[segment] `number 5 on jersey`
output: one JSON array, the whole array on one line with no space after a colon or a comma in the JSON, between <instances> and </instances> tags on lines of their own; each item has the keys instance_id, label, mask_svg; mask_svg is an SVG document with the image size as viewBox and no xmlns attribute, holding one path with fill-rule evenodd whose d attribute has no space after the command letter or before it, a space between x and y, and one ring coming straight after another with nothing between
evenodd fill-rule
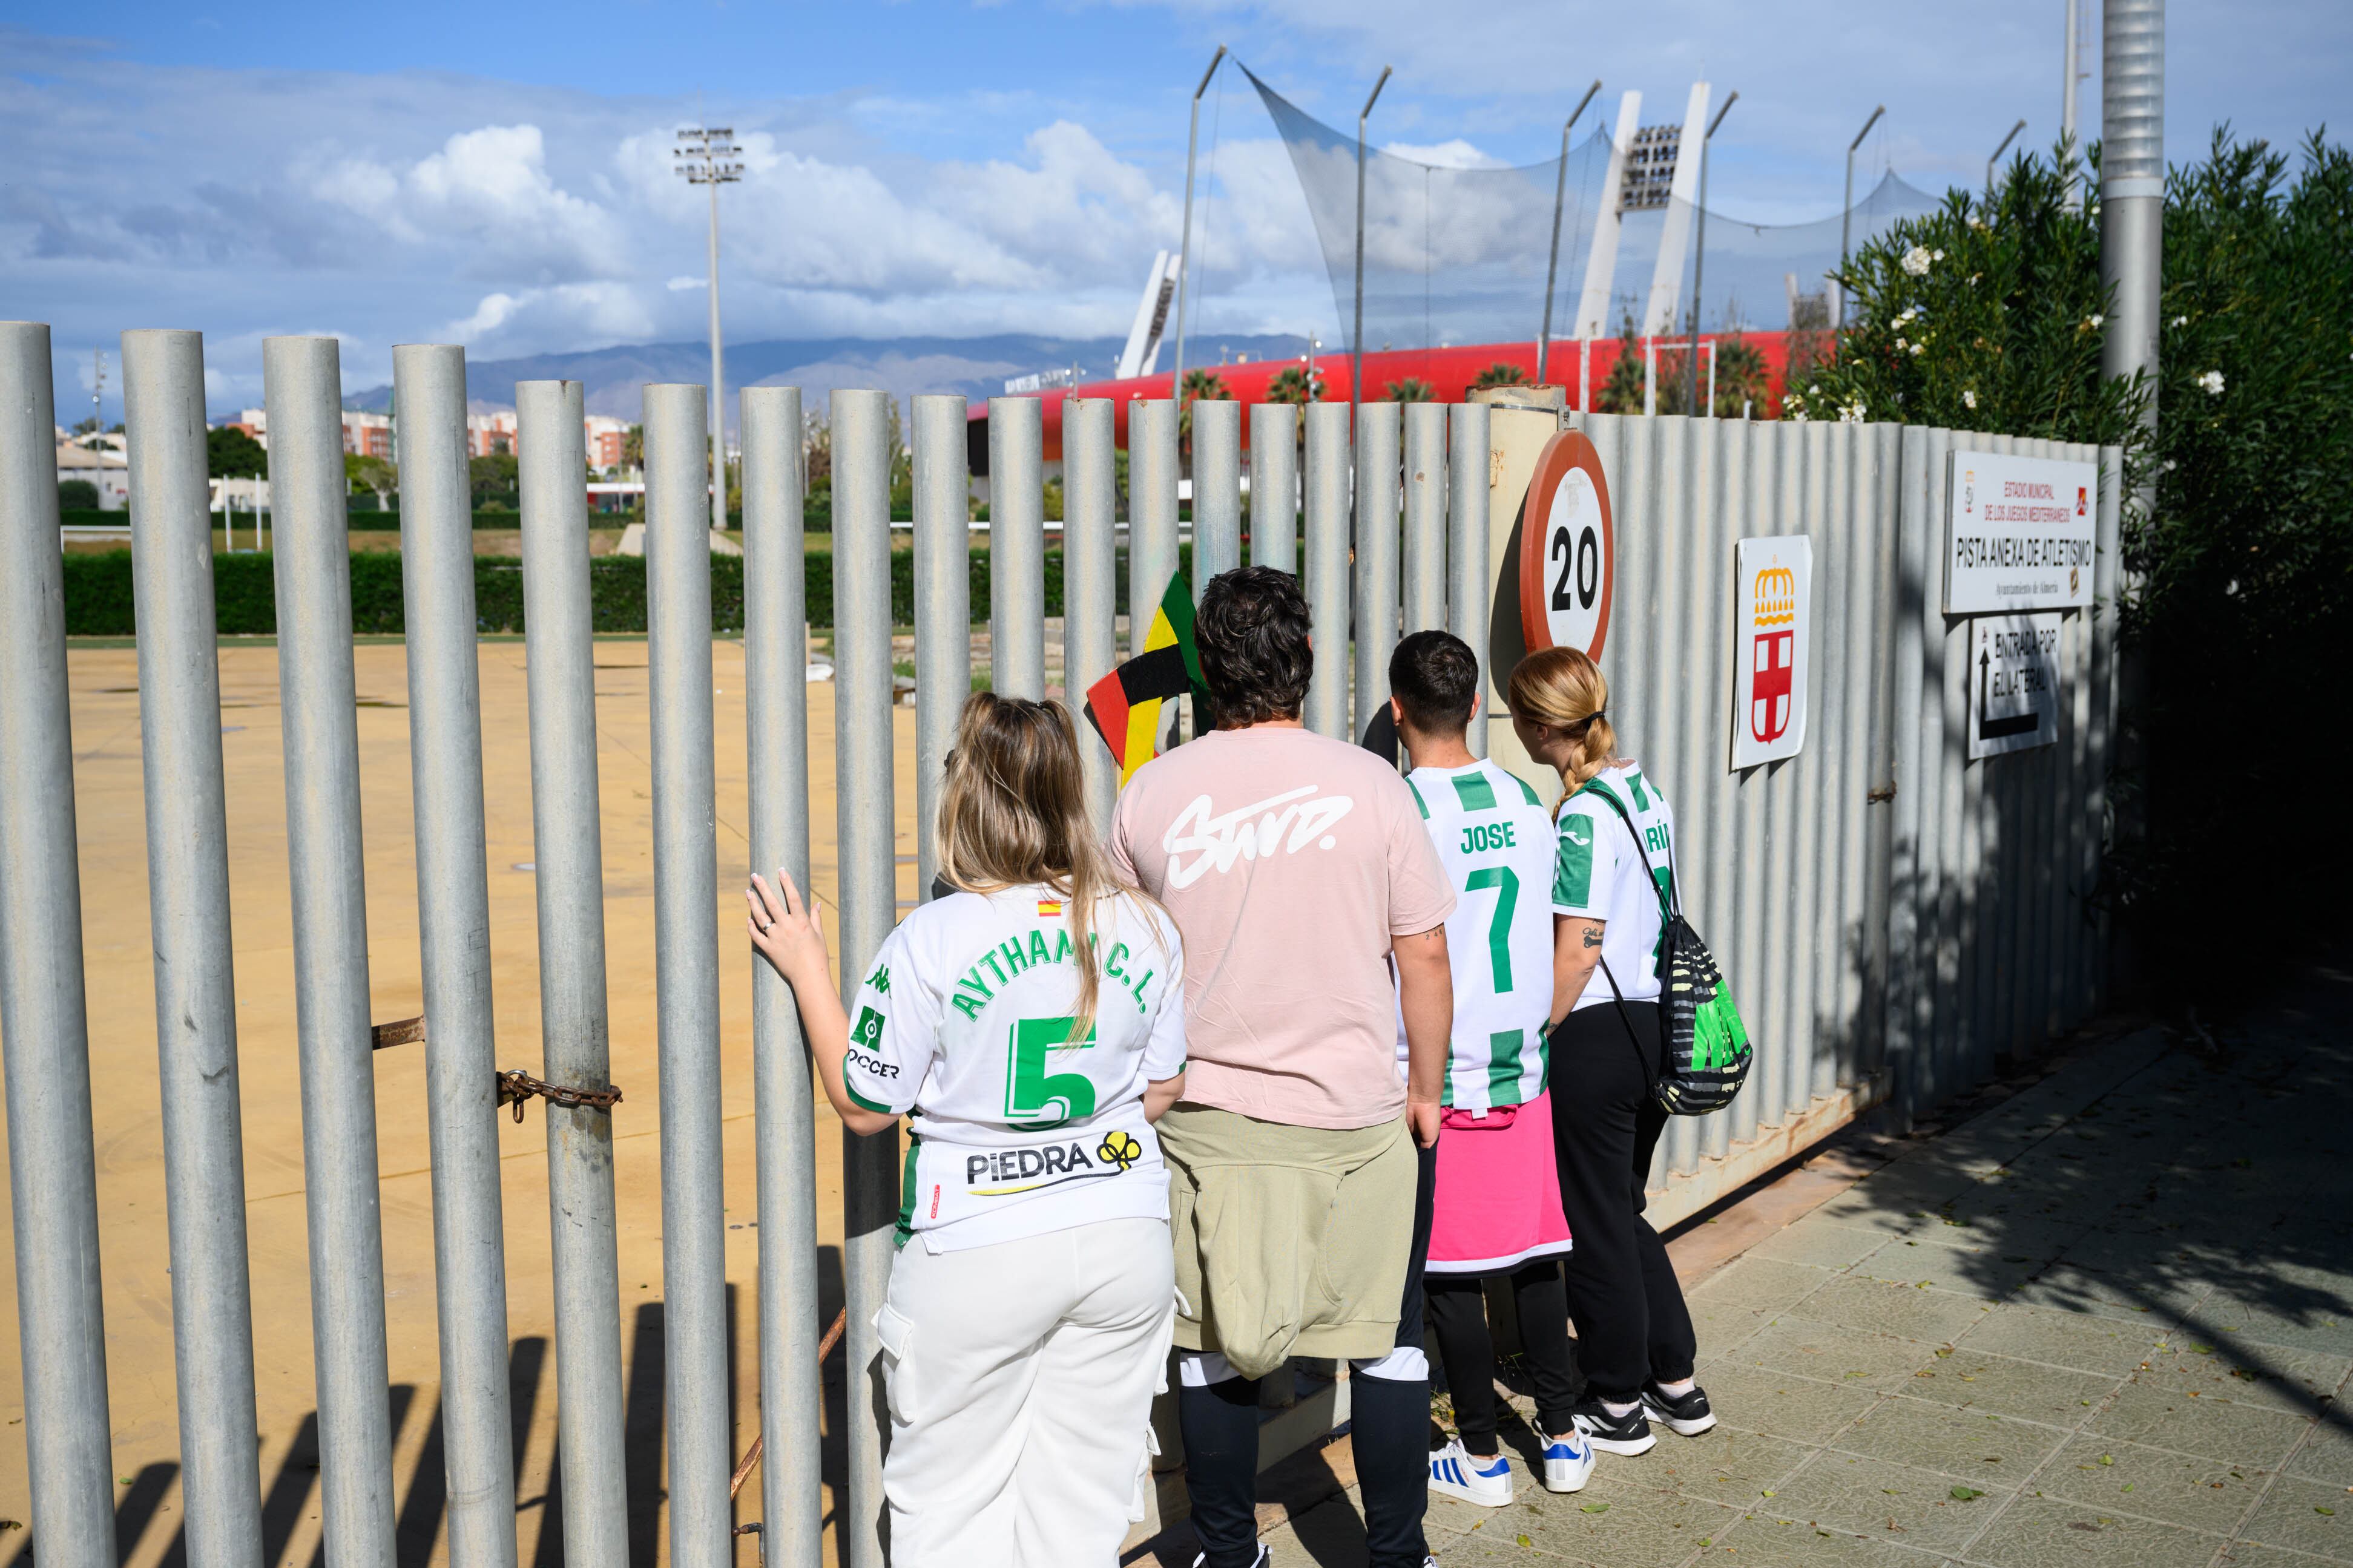
<instances>
[{"instance_id":1,"label":"number 5 on jersey","mask_svg":"<svg viewBox=\"0 0 2353 1568\"><path fill-rule=\"evenodd\" d=\"M1096 1106L1095 1085L1082 1072L1050 1073L1050 1054L1092 1047L1097 1041L1092 1028L1082 1041L1070 1038L1077 1019L1066 1017L1018 1019L1010 1028L1005 1110L1008 1121L1025 1131L1047 1130L1092 1114Z\"/></svg>"}]
</instances>

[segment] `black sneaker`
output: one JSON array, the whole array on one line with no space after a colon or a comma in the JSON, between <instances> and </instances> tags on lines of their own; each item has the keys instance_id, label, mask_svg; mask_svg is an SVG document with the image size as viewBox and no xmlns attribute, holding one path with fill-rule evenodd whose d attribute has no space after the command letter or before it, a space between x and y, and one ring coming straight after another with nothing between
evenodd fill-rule
<instances>
[{"instance_id":1,"label":"black sneaker","mask_svg":"<svg viewBox=\"0 0 2353 1568\"><path fill-rule=\"evenodd\" d=\"M1711 1429L1717 1424L1704 1391L1695 1384L1681 1396L1667 1395L1654 1379L1643 1388L1641 1398L1643 1409L1650 1419L1662 1423L1680 1436L1695 1436Z\"/></svg>"},{"instance_id":2,"label":"black sneaker","mask_svg":"<svg viewBox=\"0 0 2353 1568\"><path fill-rule=\"evenodd\" d=\"M1641 1404L1623 1415L1612 1415L1599 1398L1589 1396L1573 1406L1572 1416L1576 1428L1596 1450L1630 1457L1646 1453L1657 1443Z\"/></svg>"}]
</instances>

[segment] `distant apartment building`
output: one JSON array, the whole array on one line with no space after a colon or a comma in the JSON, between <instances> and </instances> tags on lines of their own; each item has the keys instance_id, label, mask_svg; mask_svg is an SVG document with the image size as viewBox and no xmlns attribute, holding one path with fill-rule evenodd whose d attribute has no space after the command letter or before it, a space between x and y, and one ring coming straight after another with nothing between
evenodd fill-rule
<instances>
[{"instance_id":1,"label":"distant apartment building","mask_svg":"<svg viewBox=\"0 0 2353 1568\"><path fill-rule=\"evenodd\" d=\"M512 409L468 415L466 426L469 458L519 454L518 417ZM629 422L615 416L589 415L583 420L587 465L603 472L624 467ZM349 455L393 458L393 422L389 415L348 411L343 413L343 449ZM244 431L266 447L268 444L266 408L245 408L228 426Z\"/></svg>"}]
</instances>

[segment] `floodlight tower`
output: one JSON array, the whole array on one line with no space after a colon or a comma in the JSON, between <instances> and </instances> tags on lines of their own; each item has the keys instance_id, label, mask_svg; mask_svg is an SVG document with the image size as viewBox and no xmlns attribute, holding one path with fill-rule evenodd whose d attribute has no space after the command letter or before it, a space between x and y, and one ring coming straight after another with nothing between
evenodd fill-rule
<instances>
[{"instance_id":1,"label":"floodlight tower","mask_svg":"<svg viewBox=\"0 0 2353 1568\"><path fill-rule=\"evenodd\" d=\"M709 323L712 366L710 392L712 502L712 529L723 531L726 523L724 444L725 407L723 401L723 356L719 298L719 189L724 184L741 182L744 169L730 127L690 127L678 131L674 169L691 184L708 185L710 194L708 258Z\"/></svg>"}]
</instances>

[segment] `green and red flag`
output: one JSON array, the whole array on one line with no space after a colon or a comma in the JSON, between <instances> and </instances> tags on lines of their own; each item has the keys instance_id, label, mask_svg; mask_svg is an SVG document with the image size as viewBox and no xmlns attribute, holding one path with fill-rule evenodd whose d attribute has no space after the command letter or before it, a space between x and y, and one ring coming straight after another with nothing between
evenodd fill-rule
<instances>
[{"instance_id":1,"label":"green and red flag","mask_svg":"<svg viewBox=\"0 0 2353 1568\"><path fill-rule=\"evenodd\" d=\"M1184 577L1173 575L1137 655L1091 686L1086 692L1086 717L1114 756L1122 787L1138 768L1155 754L1164 703L1192 692L1197 727L1208 722L1208 701L1195 641L1193 604Z\"/></svg>"}]
</instances>

